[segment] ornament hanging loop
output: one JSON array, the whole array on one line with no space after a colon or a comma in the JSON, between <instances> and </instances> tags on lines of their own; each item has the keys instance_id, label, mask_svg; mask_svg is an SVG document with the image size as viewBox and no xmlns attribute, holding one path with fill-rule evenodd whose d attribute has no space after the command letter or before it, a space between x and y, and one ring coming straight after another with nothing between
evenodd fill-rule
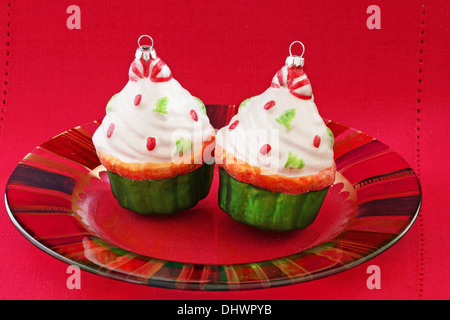
<instances>
[{"instance_id":1,"label":"ornament hanging loop","mask_svg":"<svg viewBox=\"0 0 450 320\"><path fill-rule=\"evenodd\" d=\"M137 42L139 47L142 48L148 49L153 48L153 44L154 44L152 37L151 37L148 35L141 35L138 40ZM151 46L145 45L141 45L140 42L142 38L145 38L143 37L149 38L151 42Z\"/></svg>"},{"instance_id":2,"label":"ornament hanging loop","mask_svg":"<svg viewBox=\"0 0 450 320\"><path fill-rule=\"evenodd\" d=\"M156 52L153 47L154 43L152 38L148 35L141 35L138 39L137 44L138 42L138 48L136 52L136 58L139 59L143 58L146 62L147 61L151 58L152 59L156 59L157 57ZM149 38L151 42L151 45L141 45L141 42L140 44L142 38Z\"/></svg>"},{"instance_id":3,"label":"ornament hanging loop","mask_svg":"<svg viewBox=\"0 0 450 320\"><path fill-rule=\"evenodd\" d=\"M302 42L298 41L293 41L295 42L292 42L289 48L289 52L290 56L294 56L292 54L292 47L295 43L299 43L302 47L302 52L300 56L301 57L303 57L305 51L305 47Z\"/></svg>"},{"instance_id":4,"label":"ornament hanging loop","mask_svg":"<svg viewBox=\"0 0 450 320\"><path fill-rule=\"evenodd\" d=\"M303 67L304 65L304 60L303 56L305 52L305 47L302 42L298 41L293 41L295 42L292 42L289 48L289 55L286 60L286 65L289 66ZM300 56L294 55L292 53L292 46L297 43L299 43L302 47L302 52Z\"/></svg>"}]
</instances>

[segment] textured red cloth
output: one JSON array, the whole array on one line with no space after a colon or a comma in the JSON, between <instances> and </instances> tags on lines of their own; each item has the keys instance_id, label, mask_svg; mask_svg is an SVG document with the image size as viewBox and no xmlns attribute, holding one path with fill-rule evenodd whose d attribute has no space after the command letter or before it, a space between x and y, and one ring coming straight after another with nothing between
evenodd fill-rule
<instances>
[{"instance_id":1,"label":"textured red cloth","mask_svg":"<svg viewBox=\"0 0 450 320\"><path fill-rule=\"evenodd\" d=\"M369 262L336 275L306 283L270 289L238 292L199 292L162 289L129 284L82 272L82 289L69 290L66 285L67 265L42 252L26 240L9 221L4 204L0 204L0 233L2 237L0 252L0 299L13 299L413 299L450 299L450 243L446 234L450 229L445 201L449 187L447 120L450 115L450 54L448 18L450 14L450 2L445 0L395 1L380 0L375 3L381 10L381 29L370 30L367 26L369 1L327 1L321 4L316 1L167 1L76 1L81 10L81 29L69 30L66 25L68 3L59 1L11 1L0 0L0 82L1 91L0 146L2 153L0 185L4 186L17 163L33 148L60 132L103 117L105 103L127 82L127 71L136 47L136 39L142 34L152 34L158 53L170 67L174 76L185 88L208 104L238 104L244 99L261 93L269 86L273 75L283 65L291 41L300 40L306 45L305 69L312 84L316 103L322 116L361 130L389 145L402 156L418 174L422 184L424 198L420 216L410 231L392 248ZM368 265L379 265L381 272L381 289L369 290L366 285Z\"/></svg>"}]
</instances>

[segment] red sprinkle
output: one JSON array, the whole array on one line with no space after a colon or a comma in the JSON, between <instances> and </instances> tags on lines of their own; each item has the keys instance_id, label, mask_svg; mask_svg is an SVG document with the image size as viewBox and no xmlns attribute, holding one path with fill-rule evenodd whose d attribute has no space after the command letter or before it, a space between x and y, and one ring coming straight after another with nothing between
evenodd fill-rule
<instances>
[{"instance_id":1,"label":"red sprinkle","mask_svg":"<svg viewBox=\"0 0 450 320\"><path fill-rule=\"evenodd\" d=\"M316 135L314 139L314 143L313 141L314 147L318 148L320 145L321 140L320 136Z\"/></svg>"},{"instance_id":2,"label":"red sprinkle","mask_svg":"<svg viewBox=\"0 0 450 320\"><path fill-rule=\"evenodd\" d=\"M112 135L114 131L115 126L114 123L111 123L108 128L107 133L107 138L110 138Z\"/></svg>"},{"instance_id":3,"label":"red sprinkle","mask_svg":"<svg viewBox=\"0 0 450 320\"><path fill-rule=\"evenodd\" d=\"M232 123L229 127L229 129L230 131L236 128L239 123L239 120L236 120L236 121Z\"/></svg>"},{"instance_id":4,"label":"red sprinkle","mask_svg":"<svg viewBox=\"0 0 450 320\"><path fill-rule=\"evenodd\" d=\"M140 104L142 96L143 95L140 94L136 95L136 96L134 100L134 105L137 106Z\"/></svg>"},{"instance_id":5,"label":"red sprinkle","mask_svg":"<svg viewBox=\"0 0 450 320\"><path fill-rule=\"evenodd\" d=\"M274 106L275 106L275 102L276 101L272 100L268 102L267 102L264 107L265 110L269 110L270 109Z\"/></svg>"},{"instance_id":6,"label":"red sprinkle","mask_svg":"<svg viewBox=\"0 0 450 320\"><path fill-rule=\"evenodd\" d=\"M260 149L261 150L259 150L262 155L267 155L271 150L271 146L268 144L263 145Z\"/></svg>"},{"instance_id":7,"label":"red sprinkle","mask_svg":"<svg viewBox=\"0 0 450 320\"><path fill-rule=\"evenodd\" d=\"M156 139L153 137L148 137L147 140L147 148L150 152L151 151L156 147Z\"/></svg>"},{"instance_id":8,"label":"red sprinkle","mask_svg":"<svg viewBox=\"0 0 450 320\"><path fill-rule=\"evenodd\" d=\"M198 121L198 117L197 113L193 110L191 110L190 113L191 116L194 121Z\"/></svg>"}]
</instances>

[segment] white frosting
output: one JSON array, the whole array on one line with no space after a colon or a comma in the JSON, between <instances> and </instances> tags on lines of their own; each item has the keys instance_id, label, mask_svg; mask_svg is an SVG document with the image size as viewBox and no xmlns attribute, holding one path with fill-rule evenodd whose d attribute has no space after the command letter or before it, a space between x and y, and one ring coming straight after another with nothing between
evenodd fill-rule
<instances>
[{"instance_id":1,"label":"white frosting","mask_svg":"<svg viewBox=\"0 0 450 320\"><path fill-rule=\"evenodd\" d=\"M262 94L246 100L241 105L238 112L231 120L229 125L219 130L216 136L216 144L238 159L246 162L250 165L264 169L266 174L275 173L290 177L311 175L316 174L322 170L332 167L334 159L332 146L334 139L329 134L329 130L322 119L312 98L306 98L312 95L311 87L308 80L301 89L290 86L307 78L304 74L298 75L302 79L290 81L289 86L286 81L280 85L275 74L271 87ZM291 116L291 121L282 121L284 113ZM271 146L270 152L264 154L264 146L267 144ZM264 107L271 101L271 108ZM286 66L281 72L286 73ZM302 98L298 97L300 91ZM319 138L321 143L316 143ZM292 154L289 162L289 154Z\"/></svg>"},{"instance_id":2,"label":"white frosting","mask_svg":"<svg viewBox=\"0 0 450 320\"><path fill-rule=\"evenodd\" d=\"M192 142L192 151L195 152L202 148L203 142L209 138L215 132L207 117L204 105L198 98L194 97L171 76L170 69L164 64L162 70L159 74L163 76L162 81L152 75L152 67L146 76L136 77L131 70L136 66L142 71L142 65L137 58L130 67L130 80L122 90L110 100L106 109L107 113L100 126L93 135L93 142L97 150L115 157L124 162L134 163L139 162L158 162L175 161L180 159L176 143L177 139L183 138L187 141ZM155 144L153 150L148 150L148 138L154 138ZM158 101L163 101L161 110L165 112L156 112ZM158 58L151 63L155 65L161 59ZM136 96L141 95L140 102ZM114 127L111 134L111 123ZM135 106L135 101L139 103ZM194 120L196 114L197 121Z\"/></svg>"}]
</instances>

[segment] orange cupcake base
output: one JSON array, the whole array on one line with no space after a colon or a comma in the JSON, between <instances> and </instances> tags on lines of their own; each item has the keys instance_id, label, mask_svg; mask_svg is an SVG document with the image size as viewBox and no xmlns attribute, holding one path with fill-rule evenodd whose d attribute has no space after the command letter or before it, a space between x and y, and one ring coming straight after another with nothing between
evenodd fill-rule
<instances>
[{"instance_id":1,"label":"orange cupcake base","mask_svg":"<svg viewBox=\"0 0 450 320\"><path fill-rule=\"evenodd\" d=\"M213 151L214 145L210 145L215 142L215 135L211 135L209 139L204 142L201 150L193 153L188 156L181 158L176 162L171 161L158 163L154 162L135 163L125 162L122 161L118 158L103 152L101 150L97 150L97 154L101 162L108 171L129 179L140 180L148 179L153 180L172 178L176 176L189 173L201 167L205 162L204 155L206 151ZM211 152L207 155L210 156Z\"/></svg>"},{"instance_id":2,"label":"orange cupcake base","mask_svg":"<svg viewBox=\"0 0 450 320\"><path fill-rule=\"evenodd\" d=\"M299 194L308 192L321 190L333 184L335 180L336 166L334 162L331 167L322 170L315 175L311 175L295 177L288 177L278 174L273 174L270 172L265 172L258 167L251 166L248 163L238 159L218 146L216 146L216 158L218 165L224 169L229 175L238 180L274 192L279 192L289 194Z\"/></svg>"}]
</instances>

